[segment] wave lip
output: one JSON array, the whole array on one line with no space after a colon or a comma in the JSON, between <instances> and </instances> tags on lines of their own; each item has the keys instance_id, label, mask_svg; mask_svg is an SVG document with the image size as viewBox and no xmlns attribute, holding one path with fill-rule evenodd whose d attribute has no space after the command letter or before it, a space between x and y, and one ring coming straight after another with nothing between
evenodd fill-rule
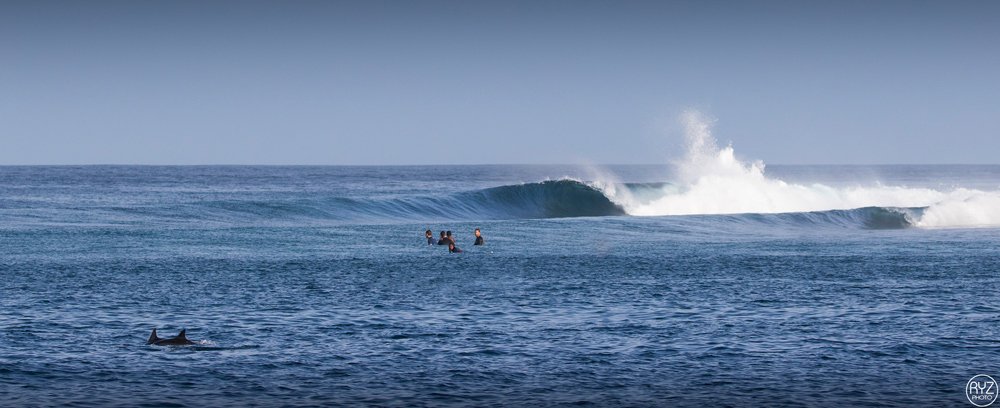
<instances>
[{"instance_id":1,"label":"wave lip","mask_svg":"<svg viewBox=\"0 0 1000 408\"><path fill-rule=\"evenodd\" d=\"M514 218L553 218L626 215L625 209L614 202L601 191L596 188L576 180L560 179L526 184L495 187L472 192L461 193L455 198L462 201L472 200L476 206L493 215Z\"/></svg>"}]
</instances>

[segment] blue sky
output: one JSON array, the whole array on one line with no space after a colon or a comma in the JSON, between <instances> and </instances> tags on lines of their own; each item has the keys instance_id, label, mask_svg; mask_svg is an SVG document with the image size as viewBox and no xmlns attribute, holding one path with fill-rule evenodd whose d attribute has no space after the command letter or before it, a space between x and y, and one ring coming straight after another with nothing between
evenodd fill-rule
<instances>
[{"instance_id":1,"label":"blue sky","mask_svg":"<svg viewBox=\"0 0 1000 408\"><path fill-rule=\"evenodd\" d=\"M0 11L0 164L449 164L486 163L661 163L680 153L678 114L693 107L717 119L715 133L722 143L732 141L741 156L781 164L999 163L1000 141L1000 1L687 2L363 2L4 1Z\"/></svg>"}]
</instances>

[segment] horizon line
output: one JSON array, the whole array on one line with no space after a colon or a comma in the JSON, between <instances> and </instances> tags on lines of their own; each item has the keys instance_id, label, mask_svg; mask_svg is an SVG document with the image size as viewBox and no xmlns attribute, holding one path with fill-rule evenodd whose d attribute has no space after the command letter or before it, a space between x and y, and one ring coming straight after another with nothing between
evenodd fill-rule
<instances>
[{"instance_id":1,"label":"horizon line","mask_svg":"<svg viewBox=\"0 0 1000 408\"><path fill-rule=\"evenodd\" d=\"M445 166L451 167L472 166L630 166L671 166L671 163L445 163L429 164L425 163L387 164L360 164L272 163L195 163L175 164L161 163L157 164L147 163L83 163L55 164L51 163L43 164L6 164L0 163L0 167L422 167ZM838 163L770 163L764 162L765 166L839 166L843 167L904 166L1000 166L1000 162L996 163Z\"/></svg>"}]
</instances>

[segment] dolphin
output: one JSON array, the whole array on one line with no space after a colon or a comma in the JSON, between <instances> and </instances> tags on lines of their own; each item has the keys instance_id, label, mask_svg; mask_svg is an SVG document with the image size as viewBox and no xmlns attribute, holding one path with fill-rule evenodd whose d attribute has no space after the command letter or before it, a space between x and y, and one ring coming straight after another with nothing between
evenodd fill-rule
<instances>
[{"instance_id":1,"label":"dolphin","mask_svg":"<svg viewBox=\"0 0 1000 408\"><path fill-rule=\"evenodd\" d=\"M158 338L155 327L147 341L146 345L171 346L175 346L192 345L196 343L186 338L186 329L182 329L176 337L170 338Z\"/></svg>"}]
</instances>

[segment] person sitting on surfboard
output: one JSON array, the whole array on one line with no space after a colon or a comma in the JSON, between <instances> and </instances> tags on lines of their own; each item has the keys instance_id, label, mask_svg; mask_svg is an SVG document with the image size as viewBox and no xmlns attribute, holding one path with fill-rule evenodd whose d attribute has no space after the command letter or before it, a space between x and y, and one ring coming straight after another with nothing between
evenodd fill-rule
<instances>
[{"instance_id":1,"label":"person sitting on surfboard","mask_svg":"<svg viewBox=\"0 0 1000 408\"><path fill-rule=\"evenodd\" d=\"M449 242L445 231L440 231L440 238L437 242L437 245L447 245L448 243Z\"/></svg>"},{"instance_id":2,"label":"person sitting on surfboard","mask_svg":"<svg viewBox=\"0 0 1000 408\"><path fill-rule=\"evenodd\" d=\"M459 253L463 252L461 249L456 246L454 242L449 242L448 246L449 248L449 253Z\"/></svg>"},{"instance_id":3,"label":"person sitting on surfboard","mask_svg":"<svg viewBox=\"0 0 1000 408\"><path fill-rule=\"evenodd\" d=\"M428 245L433 245L435 242L433 238L433 234L431 230L429 229L425 231L425 235L427 242Z\"/></svg>"},{"instance_id":4,"label":"person sitting on surfboard","mask_svg":"<svg viewBox=\"0 0 1000 408\"><path fill-rule=\"evenodd\" d=\"M454 243L456 242L452 234L452 230L451 232L450 230L446 232L446 238L449 242Z\"/></svg>"},{"instance_id":5,"label":"person sitting on surfboard","mask_svg":"<svg viewBox=\"0 0 1000 408\"><path fill-rule=\"evenodd\" d=\"M476 237L474 245L479 246L484 245L484 239L481 234L480 228L476 228L474 231L475 238Z\"/></svg>"}]
</instances>

